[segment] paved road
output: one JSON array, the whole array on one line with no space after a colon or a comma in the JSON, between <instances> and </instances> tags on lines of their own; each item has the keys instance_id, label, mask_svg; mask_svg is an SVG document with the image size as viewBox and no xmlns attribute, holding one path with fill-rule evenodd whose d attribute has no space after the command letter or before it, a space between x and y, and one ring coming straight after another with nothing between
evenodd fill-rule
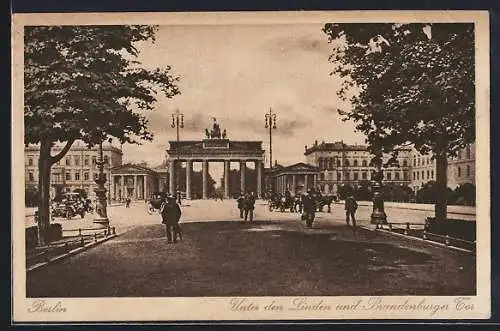
<instances>
[{"instance_id":1,"label":"paved road","mask_svg":"<svg viewBox=\"0 0 500 331\"><path fill-rule=\"evenodd\" d=\"M144 204L136 204L127 209L122 206L110 208L110 217L120 236L101 245L53 266L27 274L27 294L31 297L166 296L335 295L469 295L475 293L475 260L473 255L449 250L402 238L392 237L362 229L355 230L344 225L342 209L337 207L330 213L319 213L314 230L305 229L299 220L299 214L269 212L266 205L257 204L255 215L256 223L250 224L241 222L233 201L197 201L183 207L182 226L185 240L175 245L167 245L159 215L148 215ZM360 214L361 222L368 223L369 213L361 208Z\"/></svg>"}]
</instances>

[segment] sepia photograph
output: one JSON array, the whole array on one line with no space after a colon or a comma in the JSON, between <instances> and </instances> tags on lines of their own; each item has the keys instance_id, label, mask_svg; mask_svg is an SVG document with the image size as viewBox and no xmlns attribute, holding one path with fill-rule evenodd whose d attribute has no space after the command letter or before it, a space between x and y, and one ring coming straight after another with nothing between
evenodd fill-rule
<instances>
[{"instance_id":1,"label":"sepia photograph","mask_svg":"<svg viewBox=\"0 0 500 331\"><path fill-rule=\"evenodd\" d=\"M12 247L13 320L24 322L349 319L482 319L490 317L489 25L487 12L390 11L356 12L323 12L14 14L12 29L13 78Z\"/></svg>"}]
</instances>

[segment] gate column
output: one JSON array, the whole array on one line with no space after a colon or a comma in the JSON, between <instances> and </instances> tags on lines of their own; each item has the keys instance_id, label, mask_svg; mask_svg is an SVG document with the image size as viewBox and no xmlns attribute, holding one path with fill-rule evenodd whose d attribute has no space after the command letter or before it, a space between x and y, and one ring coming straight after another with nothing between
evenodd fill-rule
<instances>
[{"instance_id":1,"label":"gate column","mask_svg":"<svg viewBox=\"0 0 500 331\"><path fill-rule=\"evenodd\" d=\"M191 200L191 181L192 163L194 161L190 160L187 160L186 163L186 198L187 200Z\"/></svg>"},{"instance_id":2,"label":"gate column","mask_svg":"<svg viewBox=\"0 0 500 331\"><path fill-rule=\"evenodd\" d=\"M240 161L240 188L241 192L246 193L246 161Z\"/></svg>"},{"instance_id":3,"label":"gate column","mask_svg":"<svg viewBox=\"0 0 500 331\"><path fill-rule=\"evenodd\" d=\"M207 160L203 160L202 165L202 197L203 199L207 199L207 187L208 169L208 162Z\"/></svg>"},{"instance_id":4,"label":"gate column","mask_svg":"<svg viewBox=\"0 0 500 331\"><path fill-rule=\"evenodd\" d=\"M224 163L224 196L225 198L229 198L230 196L230 191L229 193L230 187L230 162L229 160L225 160Z\"/></svg>"}]
</instances>

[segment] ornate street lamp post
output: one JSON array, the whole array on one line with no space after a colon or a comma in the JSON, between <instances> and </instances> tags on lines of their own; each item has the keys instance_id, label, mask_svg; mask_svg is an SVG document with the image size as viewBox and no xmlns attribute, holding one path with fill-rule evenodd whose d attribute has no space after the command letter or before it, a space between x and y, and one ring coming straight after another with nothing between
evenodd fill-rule
<instances>
[{"instance_id":1,"label":"ornate street lamp post","mask_svg":"<svg viewBox=\"0 0 500 331\"><path fill-rule=\"evenodd\" d=\"M107 216L107 200L105 184L106 182L106 176L104 172L104 163L103 154L102 139L99 145L99 157L96 162L99 171L97 179L95 181L98 186L94 191L95 191L97 197L96 210L96 218L94 218L93 222L98 224L107 225L109 224L109 220Z\"/></svg>"},{"instance_id":2,"label":"ornate street lamp post","mask_svg":"<svg viewBox=\"0 0 500 331\"><path fill-rule=\"evenodd\" d=\"M176 140L177 144L176 151L176 159L177 161L175 165L174 163L174 173L176 173L176 192L180 191L179 190L179 172L177 168L177 167L179 163L179 156L180 152L179 145L179 132L180 128L184 128L183 120L184 118L184 114L179 112L178 108L174 114L172 114L172 121L171 126L172 128L176 128Z\"/></svg>"},{"instance_id":3,"label":"ornate street lamp post","mask_svg":"<svg viewBox=\"0 0 500 331\"><path fill-rule=\"evenodd\" d=\"M273 113L271 107L270 108L269 113L265 113L265 126L266 130L268 127L269 131L269 149L270 153L269 164L269 168L272 169L272 130L277 128L276 125L276 113Z\"/></svg>"},{"instance_id":4,"label":"ornate street lamp post","mask_svg":"<svg viewBox=\"0 0 500 331\"><path fill-rule=\"evenodd\" d=\"M392 156L384 165L383 160L382 152L383 151L379 150L374 153L376 155L371 159L370 165L375 167L375 169L372 176L373 208L371 216L371 224L376 224L379 228L383 224L387 224L387 216L384 209L383 190L383 186L382 181L384 177L383 172L383 168L392 167L400 167L396 157Z\"/></svg>"}]
</instances>

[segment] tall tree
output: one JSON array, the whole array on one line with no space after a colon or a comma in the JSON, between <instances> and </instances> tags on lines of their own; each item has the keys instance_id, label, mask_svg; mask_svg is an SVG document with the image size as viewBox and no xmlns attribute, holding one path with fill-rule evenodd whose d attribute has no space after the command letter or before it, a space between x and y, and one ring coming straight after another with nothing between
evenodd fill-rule
<instances>
[{"instance_id":1,"label":"tall tree","mask_svg":"<svg viewBox=\"0 0 500 331\"><path fill-rule=\"evenodd\" d=\"M342 78L342 85L338 92L340 98L351 103L352 108L346 111L338 110L345 120L353 120L358 130L366 135L372 152L379 150L388 152L396 146L410 142L423 155L431 153L436 160L436 173L437 185L442 193L436 203L435 212L438 219L446 219L447 158L456 155L458 151L475 140L474 25L469 23L425 24L331 24L324 25L323 32L327 35L332 46L330 61L334 66L332 73Z\"/></svg>"},{"instance_id":2,"label":"tall tree","mask_svg":"<svg viewBox=\"0 0 500 331\"><path fill-rule=\"evenodd\" d=\"M156 26L33 26L25 28L24 51L24 98L25 144L40 144L39 171L39 244L45 244L47 229L49 225L49 191L51 166L62 158L68 151L76 139L83 140L90 147L114 137L122 143L131 143L140 144L141 140L151 140L153 136L147 129L146 111L151 110L159 92L170 98L180 93L177 84L178 78L172 74L169 66L160 69L150 70L144 69L136 59L139 52L137 47L139 43L149 41L155 42ZM55 143L61 143L65 145L58 154L52 156L51 151Z\"/></svg>"}]
</instances>

